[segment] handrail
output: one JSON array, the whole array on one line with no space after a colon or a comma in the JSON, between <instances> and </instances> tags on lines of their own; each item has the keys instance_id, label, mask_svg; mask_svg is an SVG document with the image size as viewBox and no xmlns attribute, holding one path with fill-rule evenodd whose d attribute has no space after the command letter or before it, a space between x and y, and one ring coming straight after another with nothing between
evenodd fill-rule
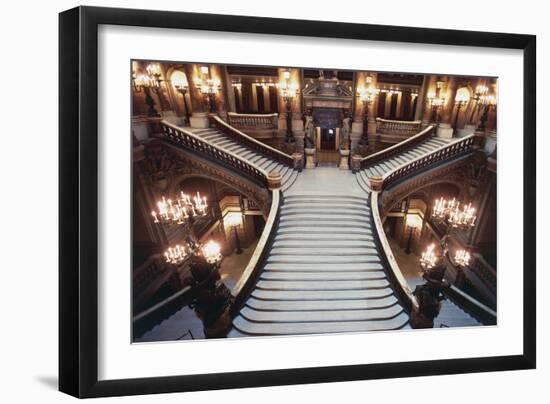
<instances>
[{"instance_id":1,"label":"handrail","mask_svg":"<svg viewBox=\"0 0 550 404\"><path fill-rule=\"evenodd\" d=\"M378 200L379 192L371 192L371 211L380 246L386 262L391 271L391 275L398 284L400 293L403 297L407 305L410 312L419 312L419 304L417 299L414 295L398 265L384 231L379 211Z\"/></svg>"},{"instance_id":2,"label":"handrail","mask_svg":"<svg viewBox=\"0 0 550 404\"><path fill-rule=\"evenodd\" d=\"M482 255L478 253L473 253L473 262L469 265L470 269L479 275L479 276L494 293L496 290L496 281L497 277L495 269L484 259Z\"/></svg>"},{"instance_id":3,"label":"handrail","mask_svg":"<svg viewBox=\"0 0 550 404\"><path fill-rule=\"evenodd\" d=\"M272 130L277 128L278 113L262 114L244 114L232 112L228 112L228 116L230 125L237 127L256 129L268 129Z\"/></svg>"},{"instance_id":4,"label":"handrail","mask_svg":"<svg viewBox=\"0 0 550 404\"><path fill-rule=\"evenodd\" d=\"M269 252L270 245L273 238L274 229L278 218L281 202L281 197L278 189L272 190L272 199L270 211L261 236L251 257L246 267L241 275L232 292L235 297L235 301L232 311L235 315L246 299L255 281L256 276L259 272L266 256Z\"/></svg>"},{"instance_id":5,"label":"handrail","mask_svg":"<svg viewBox=\"0 0 550 404\"><path fill-rule=\"evenodd\" d=\"M264 155L269 157L278 162L290 167L295 167L295 161L293 157L264 143L261 142L247 135L246 134L230 125L217 116L210 116L211 123L219 130L236 141Z\"/></svg>"},{"instance_id":6,"label":"handrail","mask_svg":"<svg viewBox=\"0 0 550 404\"><path fill-rule=\"evenodd\" d=\"M450 296L450 297L461 301L460 306L464 308L472 314L475 318L479 320L486 325L496 324L497 314L496 312L487 306L455 286L451 284L446 291Z\"/></svg>"},{"instance_id":7,"label":"handrail","mask_svg":"<svg viewBox=\"0 0 550 404\"><path fill-rule=\"evenodd\" d=\"M241 158L237 155L231 152L218 147L197 135L180 127L171 124L165 121L161 121L160 126L163 134L169 142L176 144L190 150L214 159L217 163L222 164L243 173L255 182L265 187L269 187L268 173L262 168Z\"/></svg>"},{"instance_id":8,"label":"handrail","mask_svg":"<svg viewBox=\"0 0 550 404\"><path fill-rule=\"evenodd\" d=\"M413 147L419 144L431 136L434 128L433 126L429 126L420 132L402 141L380 151L367 156L360 160L360 168L363 169L369 166L392 157L400 153L405 150Z\"/></svg>"},{"instance_id":9,"label":"handrail","mask_svg":"<svg viewBox=\"0 0 550 404\"><path fill-rule=\"evenodd\" d=\"M401 179L432 165L435 163L447 160L452 157L460 156L470 151L473 147L475 143L475 134L471 134L439 147L423 156L409 162L401 164L394 169L387 172L381 177L371 177L371 188L378 190L382 190L386 189L393 184Z\"/></svg>"},{"instance_id":10,"label":"handrail","mask_svg":"<svg viewBox=\"0 0 550 404\"><path fill-rule=\"evenodd\" d=\"M416 133L420 128L421 124L420 120L413 121L409 121L395 120L385 119L377 117L376 119L377 127L377 133L386 134L409 134Z\"/></svg>"},{"instance_id":11,"label":"handrail","mask_svg":"<svg viewBox=\"0 0 550 404\"><path fill-rule=\"evenodd\" d=\"M136 322L146 317L152 313L163 307L170 302L182 296L191 290L191 286L185 286L184 288L175 293L145 310L134 316L132 319L133 322Z\"/></svg>"}]
</instances>

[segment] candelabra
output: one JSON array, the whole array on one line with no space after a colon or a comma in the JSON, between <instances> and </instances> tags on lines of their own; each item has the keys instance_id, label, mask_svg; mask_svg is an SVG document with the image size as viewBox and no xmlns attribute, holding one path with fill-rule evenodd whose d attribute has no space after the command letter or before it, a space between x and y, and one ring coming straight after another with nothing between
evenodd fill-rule
<instances>
[{"instance_id":1,"label":"candelabra","mask_svg":"<svg viewBox=\"0 0 550 404\"><path fill-rule=\"evenodd\" d=\"M179 195L174 200L163 197L157 203L158 211L152 211L152 216L155 224L175 224L180 225L193 220L194 217L206 215L208 206L206 197L201 197L199 192L191 199L189 195L185 194L181 191Z\"/></svg>"},{"instance_id":2,"label":"candelabra","mask_svg":"<svg viewBox=\"0 0 550 404\"><path fill-rule=\"evenodd\" d=\"M220 244L212 240L210 240L202 245L185 243L184 245L178 244L173 247L168 247L164 254L165 260L168 264L177 266L179 265L192 255L202 255L208 264L212 265L216 269L220 263L223 257L221 253L221 249Z\"/></svg>"},{"instance_id":3,"label":"candelabra","mask_svg":"<svg viewBox=\"0 0 550 404\"><path fill-rule=\"evenodd\" d=\"M474 227L476 222L475 208L473 208L471 203L465 204L461 207L461 204L454 198L451 200L440 198L435 201L432 211L431 218L437 223L446 223L446 234L440 239L440 245L442 252L441 257L446 257L452 265L459 269L459 273L456 280L461 283L463 279L462 269L468 266L471 258L470 253L466 250L462 249L456 250L453 258L449 254L449 238L453 230L458 229L468 230ZM422 254L420 260L420 264L424 271L428 271L435 267L440 259L440 257L436 252L436 246L432 242Z\"/></svg>"},{"instance_id":4,"label":"candelabra","mask_svg":"<svg viewBox=\"0 0 550 404\"><path fill-rule=\"evenodd\" d=\"M474 102L474 106L469 120L470 124L474 124L474 117L479 105L480 101L487 95L488 91L489 90L487 86L483 85L478 85L476 88L474 95L472 98Z\"/></svg>"},{"instance_id":5,"label":"candelabra","mask_svg":"<svg viewBox=\"0 0 550 404\"><path fill-rule=\"evenodd\" d=\"M156 103L151 93L157 94L161 106L161 110L165 109L162 94L162 84L164 81L162 78L161 67L157 64L149 64L146 68L147 74L140 74L136 75L135 71L133 71L132 80L133 87L135 92L139 92L143 91L145 95L145 103L149 106L148 115L152 117L158 117L161 115L155 107Z\"/></svg>"},{"instance_id":6,"label":"candelabra","mask_svg":"<svg viewBox=\"0 0 550 404\"><path fill-rule=\"evenodd\" d=\"M220 264L223 257L221 253L221 249L220 244L212 240L211 239L201 247L201 252L204 257L208 263L216 267Z\"/></svg>"},{"instance_id":7,"label":"candelabra","mask_svg":"<svg viewBox=\"0 0 550 404\"><path fill-rule=\"evenodd\" d=\"M469 103L469 95L467 91L465 88L466 91L458 91L456 96L455 99L455 105L457 106L456 115L454 121L453 127L457 127L458 120L461 108Z\"/></svg>"},{"instance_id":8,"label":"candelabra","mask_svg":"<svg viewBox=\"0 0 550 404\"><path fill-rule=\"evenodd\" d=\"M479 104L484 106L483 112L480 119L478 126L476 130L479 131L484 132L486 128L486 123L488 118L488 114L489 110L496 108L496 99L494 95L490 94L485 96L480 99Z\"/></svg>"},{"instance_id":9,"label":"candelabra","mask_svg":"<svg viewBox=\"0 0 550 404\"><path fill-rule=\"evenodd\" d=\"M190 110L187 104L186 95L188 91L189 87L188 83L184 75L183 74L179 75L172 75L172 84L175 90L182 95L185 112L186 122L189 123L190 121Z\"/></svg>"},{"instance_id":10,"label":"candelabra","mask_svg":"<svg viewBox=\"0 0 550 404\"><path fill-rule=\"evenodd\" d=\"M201 77L195 78L196 86L200 93L204 96L207 106L208 111L211 113L215 112L216 101L216 97L220 90L220 84L219 80L211 78L208 66L201 66Z\"/></svg>"},{"instance_id":11,"label":"candelabra","mask_svg":"<svg viewBox=\"0 0 550 404\"><path fill-rule=\"evenodd\" d=\"M362 136L359 143L364 146L368 145L368 111L369 107L373 104L380 91L379 89L371 85L372 77L368 76L366 82L368 86L357 90L358 95L360 100L363 104L364 111L363 118L363 129Z\"/></svg>"},{"instance_id":12,"label":"candelabra","mask_svg":"<svg viewBox=\"0 0 550 404\"><path fill-rule=\"evenodd\" d=\"M428 106L432 109L432 114L431 121L437 123L439 120L439 112L440 108L446 104L446 98L442 91L444 82L440 81L437 81L436 86L436 92L434 93L428 94L427 99Z\"/></svg>"},{"instance_id":13,"label":"candelabra","mask_svg":"<svg viewBox=\"0 0 550 404\"><path fill-rule=\"evenodd\" d=\"M281 96L285 102L286 114L286 137L285 141L288 143L294 143L295 141L294 135L292 131L292 111L291 109L292 101L296 96L298 92L297 84L291 83L290 78L290 71L286 70L283 74L284 80L280 81L277 85L277 87L280 91Z\"/></svg>"}]
</instances>

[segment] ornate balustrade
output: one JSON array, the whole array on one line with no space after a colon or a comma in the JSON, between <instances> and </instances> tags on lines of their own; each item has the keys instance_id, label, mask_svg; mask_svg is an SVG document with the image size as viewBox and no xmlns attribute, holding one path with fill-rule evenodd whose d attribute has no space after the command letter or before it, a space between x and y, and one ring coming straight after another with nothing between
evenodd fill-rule
<instances>
[{"instance_id":1,"label":"ornate balustrade","mask_svg":"<svg viewBox=\"0 0 550 404\"><path fill-rule=\"evenodd\" d=\"M434 128L433 126L428 126L427 128L405 140L378 152L370 155L360 160L360 169L366 168L379 162L390 158L421 143L432 136Z\"/></svg>"},{"instance_id":2,"label":"ornate balustrade","mask_svg":"<svg viewBox=\"0 0 550 404\"><path fill-rule=\"evenodd\" d=\"M376 118L377 129L377 133L384 134L407 135L413 135L419 132L421 127L421 121L411 121L389 120L381 118Z\"/></svg>"},{"instance_id":3,"label":"ornate balustrade","mask_svg":"<svg viewBox=\"0 0 550 404\"><path fill-rule=\"evenodd\" d=\"M221 149L198 136L177 126L162 121L160 124L160 129L164 138L169 142L202 155L214 161L214 162L235 170L260 185L266 187L270 187L269 177L268 173L261 168L242 159L234 153Z\"/></svg>"},{"instance_id":4,"label":"ornate balustrade","mask_svg":"<svg viewBox=\"0 0 550 404\"><path fill-rule=\"evenodd\" d=\"M473 255L473 259L469 265L469 268L477 274L483 281L490 290L496 295L497 276L494 268L488 263L484 259L481 254L475 253Z\"/></svg>"},{"instance_id":5,"label":"ornate balustrade","mask_svg":"<svg viewBox=\"0 0 550 404\"><path fill-rule=\"evenodd\" d=\"M266 114L242 114L238 113L228 112L228 120L230 125L238 129L268 130L276 130L278 127L278 113Z\"/></svg>"},{"instance_id":6,"label":"ornate balustrade","mask_svg":"<svg viewBox=\"0 0 550 404\"><path fill-rule=\"evenodd\" d=\"M445 145L424 156L410 162L401 165L393 170L388 172L381 177L370 177L370 185L373 190L381 191L388 188L395 183L403 179L426 169L433 167L437 164L456 157L466 154L473 150L475 143L475 135L472 134Z\"/></svg>"},{"instance_id":7,"label":"ornate balustrade","mask_svg":"<svg viewBox=\"0 0 550 404\"><path fill-rule=\"evenodd\" d=\"M298 161L291 156L281 151L267 145L249 136L225 122L217 116L211 116L210 119L211 124L218 130L222 132L229 137L255 151L284 165L295 168L300 168L297 166L301 163L301 159Z\"/></svg>"},{"instance_id":8,"label":"ornate balustrade","mask_svg":"<svg viewBox=\"0 0 550 404\"><path fill-rule=\"evenodd\" d=\"M379 202L378 200L379 192L372 192L370 197L372 202L370 203L372 219L375 225L375 230L378 237L374 238L377 240L379 249L382 254L382 258L385 263L385 267L389 269L389 273L393 281L393 284L397 286L397 290L405 306L409 312L418 312L419 308L419 304L416 298L413 294L394 256L386 236L383 226L379 210Z\"/></svg>"},{"instance_id":9,"label":"ornate balustrade","mask_svg":"<svg viewBox=\"0 0 550 404\"><path fill-rule=\"evenodd\" d=\"M486 325L496 325L497 321L497 313L489 307L485 305L460 289L453 285L452 285L444 290L444 294L459 306L479 321Z\"/></svg>"},{"instance_id":10,"label":"ornate balustrade","mask_svg":"<svg viewBox=\"0 0 550 404\"><path fill-rule=\"evenodd\" d=\"M232 292L235 297L234 303L232 307L232 311L233 315L238 314L242 306L251 292L255 284L259 274L269 253L278 222L281 203L281 198L279 189L272 190L272 199L271 208L262 233L254 251L246 267Z\"/></svg>"}]
</instances>

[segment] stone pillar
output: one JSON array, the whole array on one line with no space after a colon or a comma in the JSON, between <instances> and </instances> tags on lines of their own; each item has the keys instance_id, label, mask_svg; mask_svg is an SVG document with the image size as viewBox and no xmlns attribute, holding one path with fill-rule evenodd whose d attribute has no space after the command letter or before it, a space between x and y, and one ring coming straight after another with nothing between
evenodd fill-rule
<instances>
[{"instance_id":1,"label":"stone pillar","mask_svg":"<svg viewBox=\"0 0 550 404\"><path fill-rule=\"evenodd\" d=\"M218 114L221 118L227 120L227 112L226 101L228 97L228 90L223 75L222 70L219 65L213 64L209 66L210 70L210 77L215 81L220 83L219 93L215 97L215 104L216 104L214 109Z\"/></svg>"},{"instance_id":2,"label":"stone pillar","mask_svg":"<svg viewBox=\"0 0 550 404\"><path fill-rule=\"evenodd\" d=\"M366 87L366 76L365 72L355 72L355 86L353 89L354 96L356 101L354 110L350 136L351 143L350 146L351 150L355 150L360 139L362 135L364 126L364 103L360 99L358 95L358 90L362 89Z\"/></svg>"},{"instance_id":3,"label":"stone pillar","mask_svg":"<svg viewBox=\"0 0 550 404\"><path fill-rule=\"evenodd\" d=\"M455 99L457 87L456 77L452 76L448 76L446 83L446 89L445 93L446 103L443 107L441 113L441 120L438 126L437 131L437 136L442 137L448 138L452 138L454 130L452 127L452 121L454 110L455 103Z\"/></svg>"},{"instance_id":4,"label":"stone pillar","mask_svg":"<svg viewBox=\"0 0 550 404\"><path fill-rule=\"evenodd\" d=\"M429 76L424 75L423 79L423 83L421 88L418 94L416 102L416 108L414 114L414 120L422 120L423 113L426 108L426 97L427 91L429 84ZM411 103L414 101L411 97Z\"/></svg>"},{"instance_id":5,"label":"stone pillar","mask_svg":"<svg viewBox=\"0 0 550 404\"><path fill-rule=\"evenodd\" d=\"M231 78L227 70L227 67L224 65L222 69L221 69L223 80L222 84L224 88L224 94L226 101L226 107L227 111L232 112L237 112L235 98L235 94L232 83Z\"/></svg>"},{"instance_id":6,"label":"stone pillar","mask_svg":"<svg viewBox=\"0 0 550 404\"><path fill-rule=\"evenodd\" d=\"M196 80L201 77L200 66L195 64L185 64L185 74L186 74L189 87L189 92L191 103L192 115L190 119L190 126L194 128L207 128L209 125L208 115L206 108L204 97L196 86Z\"/></svg>"}]
</instances>

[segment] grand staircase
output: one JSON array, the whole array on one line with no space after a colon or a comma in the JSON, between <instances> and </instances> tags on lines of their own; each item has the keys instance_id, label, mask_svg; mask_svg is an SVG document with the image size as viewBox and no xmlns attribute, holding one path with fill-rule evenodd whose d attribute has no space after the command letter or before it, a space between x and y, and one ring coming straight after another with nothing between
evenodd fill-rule
<instances>
[{"instance_id":1,"label":"grand staircase","mask_svg":"<svg viewBox=\"0 0 550 404\"><path fill-rule=\"evenodd\" d=\"M420 158L448 144L451 139L440 138L436 137L431 137L415 146L401 152L387 159L368 166L357 173L357 178L361 186L366 190L370 190L369 181L369 177L382 176L388 172L397 168L401 165L409 163L416 159Z\"/></svg>"},{"instance_id":2,"label":"grand staircase","mask_svg":"<svg viewBox=\"0 0 550 404\"><path fill-rule=\"evenodd\" d=\"M228 336L311 334L399 329L408 326L409 318L397 298L387 277L375 239L367 193L358 188L351 172L327 167L304 171L285 197L271 250L252 293L233 322L233 329ZM331 194L326 193L327 184L331 184Z\"/></svg>"},{"instance_id":3,"label":"grand staircase","mask_svg":"<svg viewBox=\"0 0 550 404\"><path fill-rule=\"evenodd\" d=\"M297 177L298 171L293 168L276 161L270 157L252 149L228 136L214 127L204 129L192 129L192 132L207 141L222 149L233 153L248 162L260 167L268 172L277 171L282 175L281 190L284 192L293 184Z\"/></svg>"}]
</instances>

